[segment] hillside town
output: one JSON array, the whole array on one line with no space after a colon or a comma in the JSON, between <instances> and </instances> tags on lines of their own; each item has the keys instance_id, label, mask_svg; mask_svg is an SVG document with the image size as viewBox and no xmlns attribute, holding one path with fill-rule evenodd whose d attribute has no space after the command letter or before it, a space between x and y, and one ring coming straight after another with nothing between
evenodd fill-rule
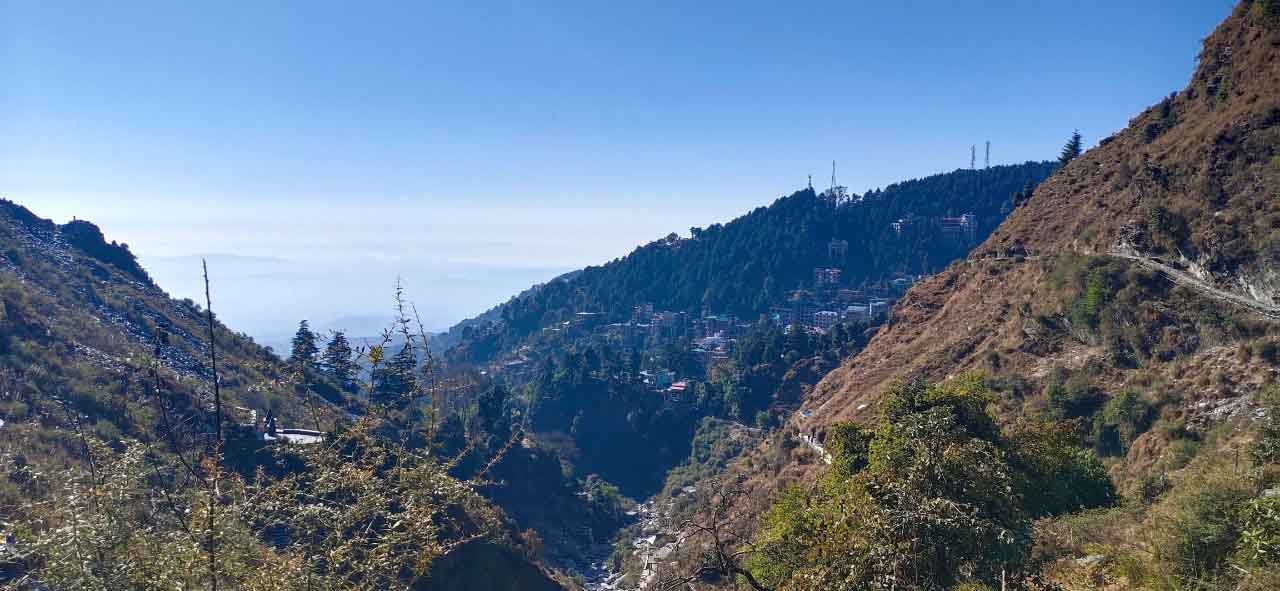
<instances>
[{"instance_id":1,"label":"hillside town","mask_svg":"<svg viewBox=\"0 0 1280 591\"><path fill-rule=\"evenodd\" d=\"M695 374L683 374L675 368L649 363L636 375L649 387L677 401L697 381L710 379L729 364L740 340L761 331L779 327L785 335L800 330L812 336L824 335L842 324L878 324L886 318L894 302L923 276L899 273L885 280L857 287L846 285L839 267L818 267L813 269L812 283L788 292L784 300L769 307L767 312L754 319L741 318L736 315L704 308L700 315L682 311L659 310L649 303L634 306L629 320L609 323L604 313L577 311L572 318L544 328L544 338L522 346L506 357L491 364L486 372L496 378L513 383L526 382L535 375L538 366L534 362L550 344L584 340L605 345L615 350L637 352L644 360L662 360L660 353L674 347L683 347L696 360L702 371ZM848 242L833 239L830 247L833 258L842 256Z\"/></svg>"}]
</instances>

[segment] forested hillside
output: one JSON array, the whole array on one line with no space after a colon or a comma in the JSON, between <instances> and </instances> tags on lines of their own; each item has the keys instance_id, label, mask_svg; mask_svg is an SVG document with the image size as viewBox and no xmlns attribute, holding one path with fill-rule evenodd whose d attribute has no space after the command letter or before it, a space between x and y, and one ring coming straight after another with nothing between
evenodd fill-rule
<instances>
[{"instance_id":1,"label":"forested hillside","mask_svg":"<svg viewBox=\"0 0 1280 591\"><path fill-rule=\"evenodd\" d=\"M785 428L748 455L722 480L739 483L730 509L710 502L697 543L715 544L713 578L758 589L906 588L1273 589L1280 585L1280 2L1243 1L1205 42L1190 84L1131 119L1129 127L1082 153L1068 145L1062 167L967 258L916 284L863 351L825 377ZM690 554L668 560L670 580L710 563Z\"/></svg>"},{"instance_id":2,"label":"forested hillside","mask_svg":"<svg viewBox=\"0 0 1280 591\"><path fill-rule=\"evenodd\" d=\"M689 238L670 237L639 247L625 258L565 275L528 290L480 317L463 323L435 342L455 344L444 357L453 372L475 365L500 385L491 404L520 419L531 451L526 464L500 463L500 472L521 474L523 481L494 493L501 504L525 527L532 527L546 540L549 553L580 568L582 557L609 535L608 529L628 522L607 517L629 503L594 491L611 490L640 502L659 491L667 473L688 456L697 426L708 416L766 429L781 423L824 374L862 346L882 315L850 313L855 301L884 303L921 273L963 256L1053 169L1053 163L1030 163L979 170L963 170L900 183L861 196L802 190L726 224L693 229ZM561 499L545 502L547 492L576 490L598 508L582 508ZM563 534L559 525L572 522L575 528L592 531L595 544ZM782 304L801 308L796 318L765 317ZM543 465L548 456L559 460L565 476L561 484ZM814 325L814 310L826 310L833 322L822 327ZM836 278L819 285L815 268L836 270ZM813 294L812 302L794 305L797 297Z\"/></svg>"},{"instance_id":3,"label":"forested hillside","mask_svg":"<svg viewBox=\"0 0 1280 591\"><path fill-rule=\"evenodd\" d=\"M495 352L509 350L533 332L582 312L598 312L615 321L627 318L635 305L650 304L660 310L699 312L704 309L753 319L784 299L789 291L813 283L814 267L840 267L846 283L856 285L888 279L896 273L916 274L939 270L980 241L1012 210L1016 194L1035 186L1053 171L1053 162L1030 162L979 170L961 170L898 183L860 195L838 195L806 188L729 222L693 229L686 239L673 234L640 247L627 256L538 286L500 306L496 323L466 323L450 331L462 347L455 357L473 362L487 361ZM969 236L947 237L939 227L941 217L975 214L976 226ZM847 240L847 252L832 257L832 240ZM890 224L905 219L900 232Z\"/></svg>"},{"instance_id":4,"label":"forested hillside","mask_svg":"<svg viewBox=\"0 0 1280 591\"><path fill-rule=\"evenodd\" d=\"M0 539L0 587L18 589L278 589L281 585L352 589L561 588L501 510L481 496L491 464L502 458L517 469L530 462L522 452L508 454L510 431L499 441L476 442L458 430L444 433L417 402L436 399L421 363L391 364L396 376L382 370L381 350L345 361L370 364L383 381L415 385L394 404L370 403L354 393L374 391L373 385L339 384L311 360L294 355L287 363L246 336L232 332L194 302L172 300L148 276L125 245L107 241L97 226L83 220L57 225L8 200L0 200ZM572 490L550 490L543 497L576 500ZM447 443L458 460L433 455ZM559 484L559 466L551 462L552 485ZM476 571L481 564L501 565L497 572Z\"/></svg>"},{"instance_id":5,"label":"forested hillside","mask_svg":"<svg viewBox=\"0 0 1280 591\"><path fill-rule=\"evenodd\" d=\"M132 254L88 221L57 224L0 198L0 589L229 589L687 591L909 590L914 591L1259 591L1280 589L1280 0L1243 0L1203 44L1192 80L1092 147L1075 132L1056 161L957 170L858 193L807 187L730 221L670 234L617 259L558 276L440 334L428 334L398 283L386 331L357 344L340 331L318 336L302 318L286 359L217 321L217 282L210 303L171 299Z\"/></svg>"}]
</instances>

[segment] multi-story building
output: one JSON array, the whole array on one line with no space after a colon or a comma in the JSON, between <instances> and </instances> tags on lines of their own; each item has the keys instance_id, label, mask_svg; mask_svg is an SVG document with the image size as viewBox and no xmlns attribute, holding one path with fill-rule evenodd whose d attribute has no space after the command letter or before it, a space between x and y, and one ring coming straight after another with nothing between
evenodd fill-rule
<instances>
[{"instance_id":1,"label":"multi-story building","mask_svg":"<svg viewBox=\"0 0 1280 591\"><path fill-rule=\"evenodd\" d=\"M773 321L782 326L788 326L798 324L800 320L798 312L795 306L791 305L775 305L771 307L771 317Z\"/></svg>"},{"instance_id":2,"label":"multi-story building","mask_svg":"<svg viewBox=\"0 0 1280 591\"><path fill-rule=\"evenodd\" d=\"M841 270L838 268L814 268L814 280L815 286L822 287L830 287L838 285L841 280Z\"/></svg>"},{"instance_id":3,"label":"multi-story building","mask_svg":"<svg viewBox=\"0 0 1280 591\"><path fill-rule=\"evenodd\" d=\"M688 326L688 314L684 312L670 312L664 311L654 313L650 320L650 329L652 337L662 340L673 340L686 335Z\"/></svg>"},{"instance_id":4,"label":"multi-story building","mask_svg":"<svg viewBox=\"0 0 1280 591\"><path fill-rule=\"evenodd\" d=\"M824 310L813 313L813 326L825 330L829 330L834 326L840 322L840 313L833 311Z\"/></svg>"},{"instance_id":5,"label":"multi-story building","mask_svg":"<svg viewBox=\"0 0 1280 591\"><path fill-rule=\"evenodd\" d=\"M944 235L969 242L976 241L978 226L978 219L976 215L971 213L967 213L957 217L944 217L940 219L941 230Z\"/></svg>"},{"instance_id":6,"label":"multi-story building","mask_svg":"<svg viewBox=\"0 0 1280 591\"><path fill-rule=\"evenodd\" d=\"M592 328L599 324L603 320L604 316L602 314L594 312L577 312L573 320L574 325L586 328Z\"/></svg>"},{"instance_id":7,"label":"multi-story building","mask_svg":"<svg viewBox=\"0 0 1280 591\"><path fill-rule=\"evenodd\" d=\"M728 315L713 315L707 316L702 319L705 336L712 337L717 335L730 336L734 325L736 324L736 318Z\"/></svg>"},{"instance_id":8,"label":"multi-story building","mask_svg":"<svg viewBox=\"0 0 1280 591\"><path fill-rule=\"evenodd\" d=\"M832 239L828 245L828 251L829 259L834 262L841 263L845 261L848 251L848 240Z\"/></svg>"},{"instance_id":9,"label":"multi-story building","mask_svg":"<svg viewBox=\"0 0 1280 591\"><path fill-rule=\"evenodd\" d=\"M845 320L850 322L866 320L870 318L870 309L866 303L853 303L847 307L844 314Z\"/></svg>"}]
</instances>

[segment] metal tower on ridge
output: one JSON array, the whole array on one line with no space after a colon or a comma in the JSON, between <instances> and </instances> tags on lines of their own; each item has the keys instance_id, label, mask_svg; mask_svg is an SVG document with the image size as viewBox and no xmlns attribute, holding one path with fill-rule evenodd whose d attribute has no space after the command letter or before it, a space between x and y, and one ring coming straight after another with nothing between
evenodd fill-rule
<instances>
[{"instance_id":1,"label":"metal tower on ridge","mask_svg":"<svg viewBox=\"0 0 1280 591\"><path fill-rule=\"evenodd\" d=\"M984 168L990 168L990 150L991 144L989 140L985 143L985 163Z\"/></svg>"},{"instance_id":2,"label":"metal tower on ridge","mask_svg":"<svg viewBox=\"0 0 1280 591\"><path fill-rule=\"evenodd\" d=\"M971 159L970 166L971 170L976 169L976 145L971 145Z\"/></svg>"}]
</instances>

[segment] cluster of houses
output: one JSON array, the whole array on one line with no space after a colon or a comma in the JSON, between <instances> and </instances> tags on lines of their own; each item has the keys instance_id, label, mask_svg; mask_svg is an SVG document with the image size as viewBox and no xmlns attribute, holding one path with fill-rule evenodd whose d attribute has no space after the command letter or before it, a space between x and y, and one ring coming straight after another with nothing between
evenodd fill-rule
<instances>
[{"instance_id":1,"label":"cluster of houses","mask_svg":"<svg viewBox=\"0 0 1280 591\"><path fill-rule=\"evenodd\" d=\"M766 314L754 319L741 319L733 315L704 309L701 314L656 309L652 304L635 305L629 320L609 323L605 314L583 311L542 330L551 333L561 333L573 338L591 338L620 350L649 351L681 342L689 343L689 350L710 377L729 363L740 339L767 323L782 327L787 332L802 330L812 334L825 334L842 323L877 322L886 316L896 298L907 291L921 276L902 274L874 285L855 288L846 286L840 265L846 260L850 243L834 238L828 245L828 266L814 267L812 286L788 292L785 301L772 305ZM683 399L698 376L680 376L669 369L650 369L639 373L638 380L673 400ZM536 364L529 360L539 357L528 344L491 367L490 371L517 382L532 378ZM962 232L976 231L978 221L971 213L955 219ZM944 227L951 227L952 218L944 218Z\"/></svg>"},{"instance_id":2,"label":"cluster of houses","mask_svg":"<svg viewBox=\"0 0 1280 591\"><path fill-rule=\"evenodd\" d=\"M872 294L862 290L840 289L825 291L797 290L792 292L786 302L772 306L770 310L770 318L777 324L792 330L798 328L817 333L824 333L838 324L857 321L872 321L885 316L894 298L891 294ZM912 278L901 278L903 285L910 286Z\"/></svg>"},{"instance_id":3,"label":"cluster of houses","mask_svg":"<svg viewBox=\"0 0 1280 591\"><path fill-rule=\"evenodd\" d=\"M691 353L710 377L730 363L739 340L767 322L781 327L787 332L802 330L812 334L824 334L842 323L878 321L886 316L894 300L921 277L902 274L870 287L852 288L844 286L841 269L837 267L813 268L813 287L791 291L784 302L771 306L769 312L756 319L748 320L706 309L700 315L687 312L658 310L651 303L635 306L628 321L608 323L605 315L594 312L579 312L569 319L543 330L596 339L620 350L648 351L680 342L688 342ZM643 383L672 400L681 400L700 376L680 376L669 369L648 369L637 376ZM538 356L526 345L490 369L510 379L520 379L536 369L530 359ZM847 250L847 242L836 240L830 246L832 258L838 258Z\"/></svg>"},{"instance_id":4,"label":"cluster of houses","mask_svg":"<svg viewBox=\"0 0 1280 591\"><path fill-rule=\"evenodd\" d=\"M708 337L737 338L746 334L754 327L753 323L743 321L730 314L715 314L705 309L701 317L682 311L656 311L651 303L634 307L631 319L626 322L608 324L601 329L604 337L613 344L628 348L644 349L650 343L667 343L687 338L692 341L699 341Z\"/></svg>"}]
</instances>

